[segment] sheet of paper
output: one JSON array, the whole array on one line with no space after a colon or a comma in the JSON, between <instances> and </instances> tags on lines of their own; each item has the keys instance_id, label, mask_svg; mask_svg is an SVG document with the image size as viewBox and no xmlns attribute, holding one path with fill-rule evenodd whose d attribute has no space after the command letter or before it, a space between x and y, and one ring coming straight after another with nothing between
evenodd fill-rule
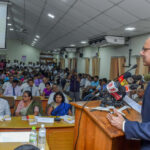
<instances>
[{"instance_id":1,"label":"sheet of paper","mask_svg":"<svg viewBox=\"0 0 150 150\"><path fill-rule=\"evenodd\" d=\"M141 113L141 107L142 109L141 105L140 105L126 95L123 99L128 105L138 112Z\"/></svg>"},{"instance_id":2,"label":"sheet of paper","mask_svg":"<svg viewBox=\"0 0 150 150\"><path fill-rule=\"evenodd\" d=\"M0 142L29 142L29 136L30 132L0 132Z\"/></svg>"},{"instance_id":3,"label":"sheet of paper","mask_svg":"<svg viewBox=\"0 0 150 150\"><path fill-rule=\"evenodd\" d=\"M36 118L37 120L37 122L46 123L54 123L54 118L44 117L40 117Z\"/></svg>"}]
</instances>

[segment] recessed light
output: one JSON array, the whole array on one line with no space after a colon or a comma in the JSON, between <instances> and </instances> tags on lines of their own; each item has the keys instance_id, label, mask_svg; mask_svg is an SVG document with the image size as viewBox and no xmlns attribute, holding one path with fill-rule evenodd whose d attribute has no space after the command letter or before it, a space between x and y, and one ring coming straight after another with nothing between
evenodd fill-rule
<instances>
[{"instance_id":1,"label":"recessed light","mask_svg":"<svg viewBox=\"0 0 150 150\"><path fill-rule=\"evenodd\" d=\"M39 40L35 38L34 41L35 41Z\"/></svg>"},{"instance_id":2,"label":"recessed light","mask_svg":"<svg viewBox=\"0 0 150 150\"><path fill-rule=\"evenodd\" d=\"M82 41L79 43L83 44L87 44L87 41Z\"/></svg>"},{"instance_id":3,"label":"recessed light","mask_svg":"<svg viewBox=\"0 0 150 150\"><path fill-rule=\"evenodd\" d=\"M10 23L6 24L9 26L12 26L12 24Z\"/></svg>"},{"instance_id":4,"label":"recessed light","mask_svg":"<svg viewBox=\"0 0 150 150\"><path fill-rule=\"evenodd\" d=\"M36 35L36 38L40 38L40 36L38 35Z\"/></svg>"},{"instance_id":5,"label":"recessed light","mask_svg":"<svg viewBox=\"0 0 150 150\"><path fill-rule=\"evenodd\" d=\"M50 13L49 13L48 12L48 16L53 19L56 17L52 14Z\"/></svg>"},{"instance_id":6,"label":"recessed light","mask_svg":"<svg viewBox=\"0 0 150 150\"><path fill-rule=\"evenodd\" d=\"M14 31L14 29L12 28L8 29L11 31Z\"/></svg>"},{"instance_id":7,"label":"recessed light","mask_svg":"<svg viewBox=\"0 0 150 150\"><path fill-rule=\"evenodd\" d=\"M125 30L128 31L133 31L137 29L134 27L126 27Z\"/></svg>"},{"instance_id":8,"label":"recessed light","mask_svg":"<svg viewBox=\"0 0 150 150\"><path fill-rule=\"evenodd\" d=\"M10 18L8 15L7 19L9 20Z\"/></svg>"},{"instance_id":9,"label":"recessed light","mask_svg":"<svg viewBox=\"0 0 150 150\"><path fill-rule=\"evenodd\" d=\"M71 47L75 47L75 45L74 44L70 44Z\"/></svg>"}]
</instances>

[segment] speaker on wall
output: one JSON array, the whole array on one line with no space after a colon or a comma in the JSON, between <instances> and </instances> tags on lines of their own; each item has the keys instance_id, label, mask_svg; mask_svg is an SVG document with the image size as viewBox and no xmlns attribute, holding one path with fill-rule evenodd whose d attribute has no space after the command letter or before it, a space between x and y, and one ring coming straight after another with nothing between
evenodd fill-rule
<instances>
[{"instance_id":1,"label":"speaker on wall","mask_svg":"<svg viewBox=\"0 0 150 150\"><path fill-rule=\"evenodd\" d=\"M83 53L80 53L79 56L82 57L83 57Z\"/></svg>"}]
</instances>

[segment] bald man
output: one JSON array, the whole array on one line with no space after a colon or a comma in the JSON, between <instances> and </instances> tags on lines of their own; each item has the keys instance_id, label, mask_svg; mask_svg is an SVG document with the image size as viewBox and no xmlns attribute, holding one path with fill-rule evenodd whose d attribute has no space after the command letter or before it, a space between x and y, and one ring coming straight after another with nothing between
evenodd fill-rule
<instances>
[{"instance_id":1,"label":"bald man","mask_svg":"<svg viewBox=\"0 0 150 150\"><path fill-rule=\"evenodd\" d=\"M140 124L140 122L125 120L120 113L118 113L115 109L114 111L116 115L117 116L111 115L113 114L108 114L107 117L111 124L117 128L124 131L122 132L125 132L125 135L127 139L141 139L141 150L150 150L150 83L149 83L145 92L143 100L142 110L141 114L142 118L142 122ZM142 50L140 53L143 58L144 65L146 66L150 66L150 39L149 37L146 41Z\"/></svg>"}]
</instances>

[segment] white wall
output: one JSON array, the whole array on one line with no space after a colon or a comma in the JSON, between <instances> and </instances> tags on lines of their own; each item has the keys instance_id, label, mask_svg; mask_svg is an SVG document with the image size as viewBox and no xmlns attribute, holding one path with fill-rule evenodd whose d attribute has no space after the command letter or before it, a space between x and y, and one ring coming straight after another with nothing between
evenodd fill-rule
<instances>
[{"instance_id":1,"label":"white wall","mask_svg":"<svg viewBox=\"0 0 150 150\"><path fill-rule=\"evenodd\" d=\"M22 56L26 56L26 63L30 61L34 62L39 61L40 54L40 50L37 49L28 45L24 44L23 45L20 41L12 40L8 40L7 43L7 50L0 50L0 54L6 54L7 57L6 58L11 60L11 62L15 59L19 60L20 62L22 57Z\"/></svg>"},{"instance_id":2,"label":"white wall","mask_svg":"<svg viewBox=\"0 0 150 150\"><path fill-rule=\"evenodd\" d=\"M106 77L109 78L110 69L110 65L111 57L116 56L125 56L126 58L126 65L128 65L129 48L130 49L132 49L131 64L132 65L136 64L136 56L134 55L140 55L140 52L143 46L145 41L149 35L144 35L136 37L131 38L131 39L128 46L116 47L109 47L101 48L99 52L100 62L100 78ZM85 47L83 51L83 58L79 58L81 57L77 56L78 59L77 70L78 73L85 73L85 57L91 58L90 59L90 72L89 72L92 76L92 57L96 56L97 51L98 53L98 48L96 47ZM126 70L128 69L130 68L126 68ZM70 59L70 54L69 57Z\"/></svg>"}]
</instances>

